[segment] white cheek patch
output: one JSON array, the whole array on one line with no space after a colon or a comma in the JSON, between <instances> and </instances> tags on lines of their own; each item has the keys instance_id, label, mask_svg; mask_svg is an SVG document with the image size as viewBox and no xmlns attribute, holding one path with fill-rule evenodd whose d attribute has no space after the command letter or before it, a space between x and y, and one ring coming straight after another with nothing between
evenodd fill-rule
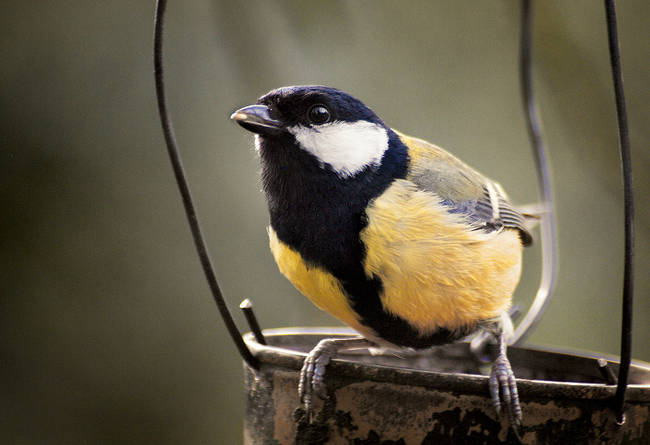
<instances>
[{"instance_id":1,"label":"white cheek patch","mask_svg":"<svg viewBox=\"0 0 650 445\"><path fill-rule=\"evenodd\" d=\"M315 156L323 163L329 164L338 175L344 177L353 175L370 165L379 165L382 157L388 146L388 135L386 129L373 123L365 121L358 121L353 123L334 122L314 127L307 127L299 125L289 127L288 131L292 133L302 148Z\"/></svg>"}]
</instances>

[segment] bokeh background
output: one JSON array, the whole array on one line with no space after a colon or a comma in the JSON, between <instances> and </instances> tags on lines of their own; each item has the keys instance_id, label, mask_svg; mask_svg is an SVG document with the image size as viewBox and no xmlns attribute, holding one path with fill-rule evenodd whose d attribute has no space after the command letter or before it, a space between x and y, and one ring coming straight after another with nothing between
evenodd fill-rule
<instances>
[{"instance_id":1,"label":"bokeh background","mask_svg":"<svg viewBox=\"0 0 650 445\"><path fill-rule=\"evenodd\" d=\"M0 442L16 444L241 443L243 400L241 363L212 302L198 262L166 154L155 104L151 53L153 1L92 1L28 2L4 0L0 17L0 197L2 201L0 268ZM278 273L267 248L265 226L269 224L251 136L229 121L229 114L270 89L289 84L326 84L344 89L365 101L393 127L440 144L503 184L517 203L536 201L536 180L518 94L517 59L519 4L512 0L484 2L300 1L189 1L169 3L166 34L167 84L178 140L223 290L233 308L245 297L251 297L263 327L339 324L312 306ZM585 1L541 2L536 8L534 69L538 103L554 170L562 267L556 294L530 342L618 354L623 230L616 124L602 1ZM618 4L621 45L634 161L637 207L636 301L634 340L634 358L650 360L650 242L650 161L649 2L626 0ZM539 275L539 247L527 249L525 270L516 298L526 306L536 289Z\"/></svg>"}]
</instances>

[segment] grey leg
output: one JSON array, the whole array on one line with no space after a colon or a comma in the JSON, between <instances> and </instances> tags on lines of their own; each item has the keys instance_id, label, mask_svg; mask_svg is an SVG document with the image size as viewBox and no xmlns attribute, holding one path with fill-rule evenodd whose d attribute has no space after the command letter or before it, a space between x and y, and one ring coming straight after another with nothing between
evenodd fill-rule
<instances>
[{"instance_id":1,"label":"grey leg","mask_svg":"<svg viewBox=\"0 0 650 445\"><path fill-rule=\"evenodd\" d=\"M498 353L496 358L493 362L491 369L489 381L490 392L494 407L499 414L504 407L511 426L516 433L522 423L522 412L519 401L515 377L508 359L507 354L508 329L505 329L503 317L493 324L489 329L496 336L498 343Z\"/></svg>"},{"instance_id":2,"label":"grey leg","mask_svg":"<svg viewBox=\"0 0 650 445\"><path fill-rule=\"evenodd\" d=\"M324 383L325 369L331 359L338 353L347 350L367 348L375 345L364 338L358 337L348 338L323 339L313 348L304 361L299 380L299 392L300 400L303 405L309 419L311 420L312 416L312 409L313 393L317 394L322 399L327 398L326 387Z\"/></svg>"}]
</instances>

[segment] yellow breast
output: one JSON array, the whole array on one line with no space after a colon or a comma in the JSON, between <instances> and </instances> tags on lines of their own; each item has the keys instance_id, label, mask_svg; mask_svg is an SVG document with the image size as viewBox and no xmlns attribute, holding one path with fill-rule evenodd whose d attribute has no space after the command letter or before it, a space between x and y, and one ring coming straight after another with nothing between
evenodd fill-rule
<instances>
[{"instance_id":1,"label":"yellow breast","mask_svg":"<svg viewBox=\"0 0 650 445\"><path fill-rule=\"evenodd\" d=\"M459 215L451 214L439 203L440 199L432 193L419 190L409 180L396 180L381 196L372 201L367 210L368 224L360 236L366 247L365 271L369 276L374 275L382 280L384 293L381 298L384 309L406 320L422 334L433 333L437 328L458 329L484 319L495 317L508 307L520 276L522 248L518 234L512 230L488 233L478 230L471 231Z\"/></svg>"}]
</instances>

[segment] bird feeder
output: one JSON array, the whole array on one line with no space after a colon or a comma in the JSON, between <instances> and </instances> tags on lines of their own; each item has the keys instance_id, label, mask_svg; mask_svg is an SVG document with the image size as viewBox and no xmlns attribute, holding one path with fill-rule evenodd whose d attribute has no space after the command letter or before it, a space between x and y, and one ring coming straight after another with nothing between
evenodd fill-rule
<instances>
[{"instance_id":1,"label":"bird feeder","mask_svg":"<svg viewBox=\"0 0 650 445\"><path fill-rule=\"evenodd\" d=\"M316 329L272 329L263 331L266 344L260 344L252 334L246 334L245 341L261 365L256 369L245 364L246 407L244 425L244 443L248 445L277 444L472 444L521 443L504 418L500 419L490 401L487 376L481 373L482 363L474 360L467 342L438 347L413 356L372 355L362 352L341 356L329 364L326 382L328 398L324 401L316 400L315 413L311 423L306 421L297 393L299 374L305 355L322 339L355 334L351 330L331 328ZM619 426L610 407L617 387L608 383L604 368L618 373L618 359L591 356L574 352L528 347L509 347L509 358L516 376L523 415L520 437L523 444L644 444L650 439L650 364L637 362L631 366L626 400L625 423Z\"/></svg>"}]
</instances>

